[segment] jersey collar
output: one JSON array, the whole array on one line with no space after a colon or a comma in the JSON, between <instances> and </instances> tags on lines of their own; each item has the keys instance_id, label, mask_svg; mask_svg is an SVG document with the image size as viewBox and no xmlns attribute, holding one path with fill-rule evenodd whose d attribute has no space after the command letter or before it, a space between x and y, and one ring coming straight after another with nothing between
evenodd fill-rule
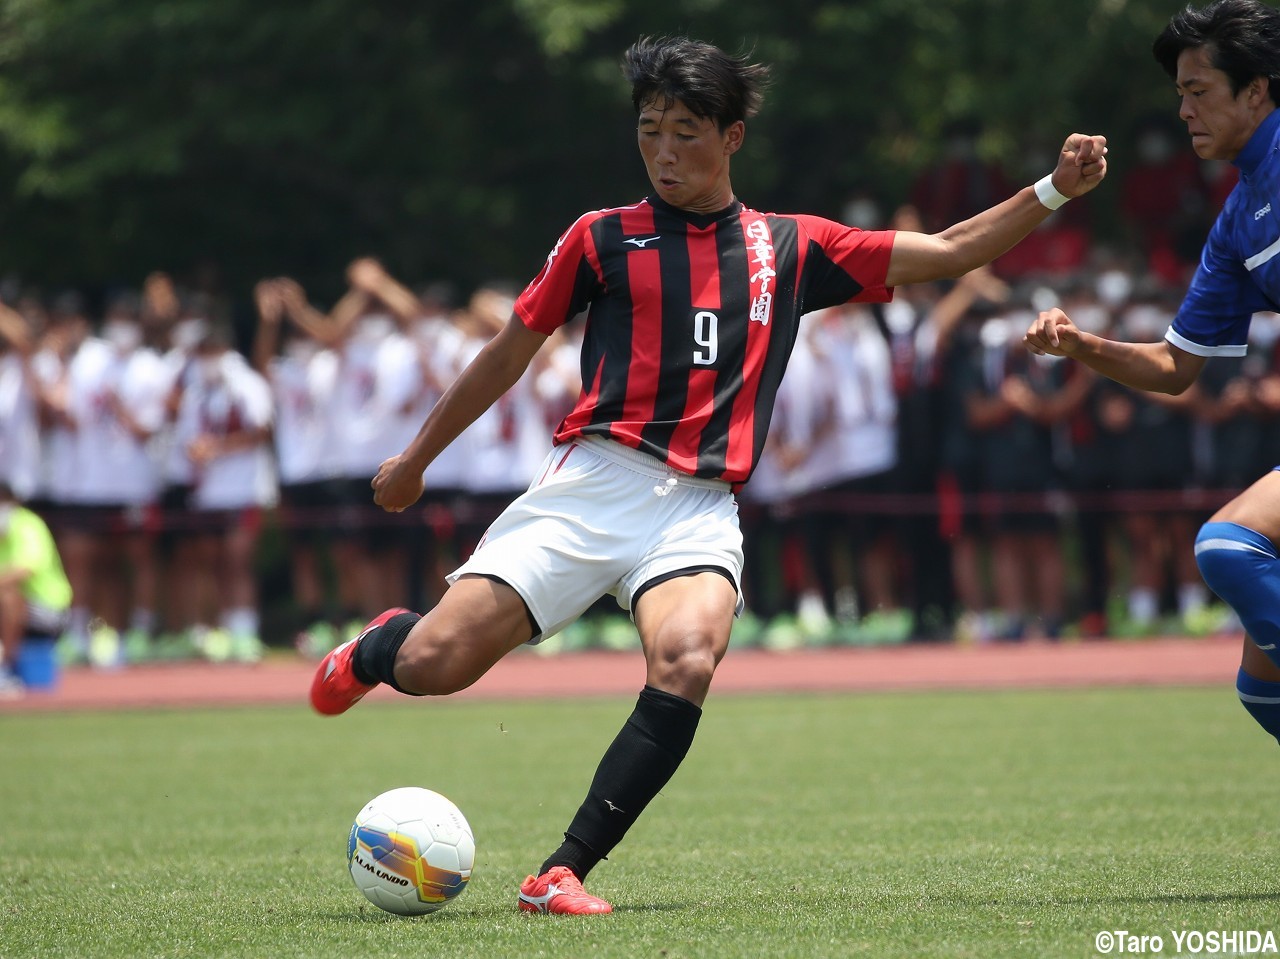
<instances>
[{"instance_id":1,"label":"jersey collar","mask_svg":"<svg viewBox=\"0 0 1280 959\"><path fill-rule=\"evenodd\" d=\"M1277 131L1280 126L1280 108L1276 108L1265 117L1233 162L1246 177L1253 175L1274 147Z\"/></svg>"},{"instance_id":2,"label":"jersey collar","mask_svg":"<svg viewBox=\"0 0 1280 959\"><path fill-rule=\"evenodd\" d=\"M656 196L647 196L647 202L657 210L683 220L697 228L702 229L723 218L738 215L742 208L741 202L735 199L724 209L710 213L696 213L676 207Z\"/></svg>"}]
</instances>

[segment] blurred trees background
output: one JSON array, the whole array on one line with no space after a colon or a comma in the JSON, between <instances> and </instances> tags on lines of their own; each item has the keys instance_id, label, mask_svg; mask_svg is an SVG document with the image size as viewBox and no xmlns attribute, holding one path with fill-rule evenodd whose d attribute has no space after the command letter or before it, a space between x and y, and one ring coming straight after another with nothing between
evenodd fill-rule
<instances>
[{"instance_id":1,"label":"blurred trees background","mask_svg":"<svg viewBox=\"0 0 1280 959\"><path fill-rule=\"evenodd\" d=\"M1179 4L1109 0L652 0L642 5L616 0L317 0L305 5L242 0L0 0L0 270L46 286L135 284L151 269L213 274L240 296L261 275L287 273L334 293L349 259L369 252L412 281L449 277L464 286L499 277L522 283L534 273L556 237L583 210L638 200L648 187L634 144L634 117L617 60L638 34L688 33L774 65L775 83L734 170L738 195L757 209L802 210L838 217L851 197L866 192L888 209L905 199L912 177L940 157L951 125L968 120L979 130L978 149L1025 183L1049 170L1065 132L1105 132L1112 140L1112 175L1122 174L1133 130L1150 113L1176 120L1172 86L1150 57L1150 42ZM1097 196L1097 228L1108 229L1106 186Z\"/></svg>"}]
</instances>

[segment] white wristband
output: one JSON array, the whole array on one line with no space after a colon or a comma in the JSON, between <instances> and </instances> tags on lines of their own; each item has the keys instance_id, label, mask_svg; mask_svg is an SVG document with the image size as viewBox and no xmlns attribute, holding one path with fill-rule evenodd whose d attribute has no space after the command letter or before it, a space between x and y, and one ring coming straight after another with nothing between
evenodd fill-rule
<instances>
[{"instance_id":1,"label":"white wristband","mask_svg":"<svg viewBox=\"0 0 1280 959\"><path fill-rule=\"evenodd\" d=\"M1068 202L1071 198L1060 193L1053 185L1051 175L1047 175L1035 183L1034 189L1040 203L1050 210L1056 210Z\"/></svg>"}]
</instances>

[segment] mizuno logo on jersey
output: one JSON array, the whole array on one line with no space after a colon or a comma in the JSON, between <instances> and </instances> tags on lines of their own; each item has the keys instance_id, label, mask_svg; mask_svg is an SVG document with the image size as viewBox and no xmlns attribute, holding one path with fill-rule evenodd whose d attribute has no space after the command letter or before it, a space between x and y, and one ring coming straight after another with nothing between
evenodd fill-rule
<instances>
[{"instance_id":1,"label":"mizuno logo on jersey","mask_svg":"<svg viewBox=\"0 0 1280 959\"><path fill-rule=\"evenodd\" d=\"M645 249L648 244L661 238L659 234L654 236L639 238L641 237L626 238L623 242L635 245L638 249Z\"/></svg>"},{"instance_id":2,"label":"mizuno logo on jersey","mask_svg":"<svg viewBox=\"0 0 1280 959\"><path fill-rule=\"evenodd\" d=\"M1254 214L1255 221L1271 213L1272 206L1269 202L1266 206L1258 210Z\"/></svg>"}]
</instances>

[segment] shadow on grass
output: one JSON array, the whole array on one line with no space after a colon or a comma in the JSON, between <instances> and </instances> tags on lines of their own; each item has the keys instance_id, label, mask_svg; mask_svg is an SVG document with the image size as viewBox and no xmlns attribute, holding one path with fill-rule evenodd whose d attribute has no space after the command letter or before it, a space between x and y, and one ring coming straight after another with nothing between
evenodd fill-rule
<instances>
[{"instance_id":1,"label":"shadow on grass","mask_svg":"<svg viewBox=\"0 0 1280 959\"><path fill-rule=\"evenodd\" d=\"M1162 903L1166 904L1189 903L1222 903L1226 904L1236 902L1280 902L1280 891L1267 892L1184 893L1180 894L1128 895L1109 897L1104 901L1119 903ZM1063 901L1072 904L1081 904L1092 901L1085 897L1073 897Z\"/></svg>"},{"instance_id":2,"label":"shadow on grass","mask_svg":"<svg viewBox=\"0 0 1280 959\"><path fill-rule=\"evenodd\" d=\"M537 914L523 912L513 905L509 907L445 909L418 916L402 916L383 912L374 907L358 906L350 911L335 912L331 911L315 916L317 920L346 925L416 923L443 923L470 922L517 917L526 917L533 922L542 921ZM658 902L640 904L614 905L614 912L619 914L672 913L687 911L688 905L677 902ZM560 917L551 917L549 921L562 921Z\"/></svg>"},{"instance_id":3,"label":"shadow on grass","mask_svg":"<svg viewBox=\"0 0 1280 959\"><path fill-rule=\"evenodd\" d=\"M1107 896L1009 897L956 896L953 900L975 906L1002 904L1023 907L1041 907L1059 905L1155 904L1222 904L1256 902L1280 902L1280 891L1265 892L1232 892L1176 893L1142 895L1138 894Z\"/></svg>"},{"instance_id":4,"label":"shadow on grass","mask_svg":"<svg viewBox=\"0 0 1280 959\"><path fill-rule=\"evenodd\" d=\"M365 908L357 906L354 910L338 912L330 911L319 915L315 918L328 922L348 924L382 924L455 922L485 918L493 911L480 909L464 910L439 910L435 912L414 916L404 916L381 911L374 907Z\"/></svg>"},{"instance_id":5,"label":"shadow on grass","mask_svg":"<svg viewBox=\"0 0 1280 959\"><path fill-rule=\"evenodd\" d=\"M621 905L614 904L614 913L652 913L667 912L672 913L686 911L690 908L686 904L680 903L668 902L664 903L654 903Z\"/></svg>"}]
</instances>

